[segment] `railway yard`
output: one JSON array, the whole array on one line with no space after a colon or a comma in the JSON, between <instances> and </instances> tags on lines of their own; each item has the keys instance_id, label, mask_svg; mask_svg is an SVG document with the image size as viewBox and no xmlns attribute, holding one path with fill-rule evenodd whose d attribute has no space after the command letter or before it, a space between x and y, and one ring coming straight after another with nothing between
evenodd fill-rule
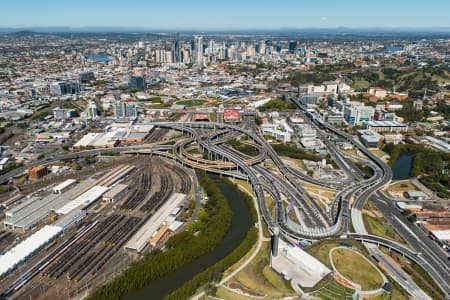
<instances>
[{"instance_id":1,"label":"railway yard","mask_svg":"<svg viewBox=\"0 0 450 300\"><path fill-rule=\"evenodd\" d=\"M42 181L28 185L20 192L1 202L3 227L0 244L0 288L3 298L12 299L78 299L114 278L126 268L156 248L164 250L166 240L175 233L191 227L192 222L185 226L186 222L197 221L203 198L192 168L202 169L208 172L245 180L253 188L263 220L267 223L273 239L278 240L278 235L303 246L325 238L347 238L387 247L404 255L418 264L422 264L421 257L405 246L384 238L366 234L361 212L365 201L380 188L391 180L392 170L360 144L333 127L325 128L322 123L315 124L320 132L327 130L351 141L366 155L364 161L372 171L372 176L368 178L356 167L354 159L341 151L323 133L323 140L328 146L329 153L339 171L346 174L338 182L332 177L327 180L318 179L284 163L273 148L259 135L250 113L241 126L203 122L156 122L153 130L140 147L133 145L116 149L112 155L108 155L108 149L97 150L96 164L86 167L80 172L73 171L50 181ZM254 148L254 156L242 153L226 141L244 135L246 146ZM437 265L428 268L445 289L446 266ZM383 253L376 246L366 248L382 257ZM412 294L421 295L420 288L414 288ZM83 155L92 155L94 150L84 150ZM349 231L350 220L355 233ZM326 193L327 201L320 199ZM80 160L77 153L74 163ZM271 168L264 167L268 162Z\"/></svg>"},{"instance_id":2,"label":"railway yard","mask_svg":"<svg viewBox=\"0 0 450 300\"><path fill-rule=\"evenodd\" d=\"M128 265L139 258L140 254L125 248L125 244L139 231L147 231L146 234L152 237L152 245L147 239L142 247L149 249L156 247L163 247L163 239L183 227L182 216L187 199L194 194L192 190L193 172L182 168L170 160L154 156L122 157L115 159L86 178L84 174L78 177L74 173L71 181L54 182L51 186L40 188L39 199L45 200L46 206L35 208L37 201L28 204L33 197L17 197L16 202L3 209L3 216L8 211L12 218L5 217L4 222L13 226L0 231L0 250L5 253L14 248L19 249L21 243L25 243L39 233L38 229L44 226L61 226L62 230L57 236L50 236L47 244L28 256L24 265L22 261L12 268L4 270L0 282L0 291L14 291L13 299L45 299L67 297L75 297L90 287L104 283ZM24 231L14 227L21 219L21 213L29 213L34 210L35 219ZM172 196L182 194L176 210L160 212L165 203L172 201ZM108 201L101 201L101 196L106 190L115 191L114 187L120 184L123 188ZM156 131L151 139L160 138L167 130ZM64 188L63 193L57 194L50 192L56 186ZM146 228L156 213L159 224L151 224L151 228ZM75 218L81 211L84 218Z\"/></svg>"}]
</instances>

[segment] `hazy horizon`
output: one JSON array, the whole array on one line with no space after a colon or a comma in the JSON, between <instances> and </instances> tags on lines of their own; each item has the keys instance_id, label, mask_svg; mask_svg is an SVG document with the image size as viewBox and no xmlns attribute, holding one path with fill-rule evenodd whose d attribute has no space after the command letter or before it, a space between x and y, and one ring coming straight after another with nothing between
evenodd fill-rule
<instances>
[{"instance_id":1,"label":"hazy horizon","mask_svg":"<svg viewBox=\"0 0 450 300\"><path fill-rule=\"evenodd\" d=\"M329 0L320 1L320 5L310 2L287 0L276 2L266 0L252 1L231 0L224 2L214 2L202 0L192 1L175 0L166 2L127 1L107 0L94 1L80 0L75 2L69 1L44 0L38 1L24 0L19 2L5 2L0 5L0 28L59 27L81 28L92 27L104 27L127 28L145 30L161 29L170 30L248 30L305 29L310 28L325 29L344 28L357 29L429 29L450 28L450 19L448 15L450 8L450 2L442 0L430 0L426 2L417 0L407 1L394 1L382 0L375 2L348 0L337 2Z\"/></svg>"}]
</instances>

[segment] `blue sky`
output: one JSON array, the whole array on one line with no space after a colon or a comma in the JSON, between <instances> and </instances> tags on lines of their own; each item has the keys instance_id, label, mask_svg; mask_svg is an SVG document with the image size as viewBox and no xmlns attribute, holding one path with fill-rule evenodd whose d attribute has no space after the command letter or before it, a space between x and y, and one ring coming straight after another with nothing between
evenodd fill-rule
<instances>
[{"instance_id":1,"label":"blue sky","mask_svg":"<svg viewBox=\"0 0 450 300\"><path fill-rule=\"evenodd\" d=\"M57 26L81 27L88 26L106 26L161 29L224 29L293 28L315 27L319 28L345 26L357 28L378 27L450 27L450 0L377 0L373 1L359 0L269 0L157 0L54 0L0 0L0 27Z\"/></svg>"}]
</instances>

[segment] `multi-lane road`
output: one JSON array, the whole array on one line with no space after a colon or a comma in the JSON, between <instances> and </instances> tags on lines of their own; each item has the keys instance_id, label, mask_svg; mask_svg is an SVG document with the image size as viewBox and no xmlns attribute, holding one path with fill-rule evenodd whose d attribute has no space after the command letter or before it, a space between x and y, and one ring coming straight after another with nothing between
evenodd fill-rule
<instances>
[{"instance_id":1,"label":"multi-lane road","mask_svg":"<svg viewBox=\"0 0 450 300\"><path fill-rule=\"evenodd\" d=\"M447 255L416 226L408 221L395 206L393 201L384 194L382 190L390 181L392 177L392 171L389 166L363 146L350 135L340 132L330 125L315 119L311 114L309 117L314 120L316 124L330 131L351 143L359 150L368 157L371 163L367 164L373 169L374 173L373 180L367 181L367 186L363 189L356 196L351 209L352 223L356 232L363 235L367 235L362 218L362 209L366 201L370 199L376 206L386 219L408 243L413 250L403 249L401 250L397 249L400 253L404 254L423 267L433 278L449 296L450 294L450 266ZM295 99L292 101L302 108L301 104Z\"/></svg>"},{"instance_id":2,"label":"multi-lane road","mask_svg":"<svg viewBox=\"0 0 450 300\"><path fill-rule=\"evenodd\" d=\"M153 126L178 130L190 136L172 146L162 145L144 145L111 149L96 149L56 156L32 163L26 167L50 163L60 160L72 159L105 151L139 151L145 149L155 154L171 149L174 154L166 155L192 167L202 167L206 170L230 176L238 174L250 182L257 197L262 216L272 233L277 227L282 234L295 239L319 240L325 238L337 238L344 236L365 242L385 246L403 254L422 266L436 281L446 293L450 296L450 275L447 257L441 251L423 232L405 219L392 203L381 191L391 180L392 174L390 167L369 151L352 136L341 132L304 111L305 115L321 133L321 137L330 152L331 156L341 169L347 173L345 188L338 193L330 213L325 212L300 184L299 180L306 181L334 188L342 186L342 183L318 181L285 165L274 150L260 134L252 120L248 118L244 127L208 122L153 122ZM409 248L389 240L368 235L365 230L361 212L365 201L371 199L385 217L397 230L409 244ZM330 141L326 138L325 131L351 143L367 156L367 164L375 171L370 179L362 179L355 164ZM253 142L260 154L254 158L248 157L223 144L239 135L245 135ZM201 159L193 159L185 149L195 144L208 153L208 157L218 162ZM299 214L299 224L295 224L289 219L283 198L296 207ZM267 154L277 168L278 175L257 164L263 161ZM23 166L0 177L0 184L25 171ZM275 219L266 205L265 193L270 194L275 203ZM356 233L349 233L350 218L355 229ZM301 104L296 99L292 99L301 109Z\"/></svg>"}]
</instances>

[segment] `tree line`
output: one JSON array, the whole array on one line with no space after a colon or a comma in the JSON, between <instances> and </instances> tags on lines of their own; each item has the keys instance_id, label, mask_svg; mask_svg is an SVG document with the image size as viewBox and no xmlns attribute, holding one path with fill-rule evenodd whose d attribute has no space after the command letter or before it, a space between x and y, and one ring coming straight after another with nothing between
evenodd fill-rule
<instances>
[{"instance_id":1,"label":"tree line","mask_svg":"<svg viewBox=\"0 0 450 300\"><path fill-rule=\"evenodd\" d=\"M187 299L195 294L200 287L206 285L206 292L213 294L215 293L215 283L220 282L224 271L240 260L245 254L249 252L257 240L258 233L256 227L251 227L247 233L246 237L240 245L224 258L215 264L195 276L189 281L184 284L165 298L165 300L170 300ZM251 196L239 190L236 184L231 183L228 179L226 181L230 189L233 189L240 193L241 196L250 208L251 216L253 222L257 223L257 213L253 204L253 200Z\"/></svg>"},{"instance_id":2,"label":"tree line","mask_svg":"<svg viewBox=\"0 0 450 300\"><path fill-rule=\"evenodd\" d=\"M281 156L285 156L296 159L315 161L319 161L323 158L319 156L309 152L305 150L292 145L284 144L272 144L273 149L277 152L277 154Z\"/></svg>"},{"instance_id":3,"label":"tree line","mask_svg":"<svg viewBox=\"0 0 450 300\"><path fill-rule=\"evenodd\" d=\"M157 251L145 256L142 260L133 264L119 276L104 286L99 288L90 295L88 299L119 299L133 291L143 287L154 281L179 269L188 263L201 256L213 250L221 241L229 229L232 219L232 212L225 198L220 191L213 180L208 177L204 171L197 171L197 177L209 199L204 208L205 212L209 216L207 220L203 220L206 225L200 234L193 234L189 232L184 232L171 237L167 243L168 250L161 252Z\"/></svg>"},{"instance_id":4,"label":"tree line","mask_svg":"<svg viewBox=\"0 0 450 300\"><path fill-rule=\"evenodd\" d=\"M447 191L450 188L448 175L445 171L445 166L450 165L450 154L440 151L436 151L432 149L426 148L422 145L418 144L408 144L394 145L391 142L382 149L390 155L389 165L394 165L400 155L405 154L409 154L413 156L413 160L410 177L418 177L420 181L433 191L437 193L438 196L445 198L450 197L450 192Z\"/></svg>"}]
</instances>

